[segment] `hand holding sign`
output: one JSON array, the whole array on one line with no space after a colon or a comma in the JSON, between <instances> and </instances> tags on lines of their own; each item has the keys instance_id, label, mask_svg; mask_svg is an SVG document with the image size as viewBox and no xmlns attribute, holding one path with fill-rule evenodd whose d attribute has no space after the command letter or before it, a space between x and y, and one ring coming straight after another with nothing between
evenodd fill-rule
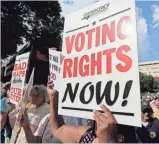
<instances>
[{"instance_id":1,"label":"hand holding sign","mask_svg":"<svg viewBox=\"0 0 159 144\"><path fill-rule=\"evenodd\" d=\"M136 23L135 4L135 0L128 0L123 3L117 0L114 0L108 3L103 1L90 6L89 8L85 8L75 12L65 17L65 24L64 28L62 53L65 57L61 69L62 73L60 73L62 87L60 88L59 95L59 114L84 118L93 119L91 112L95 109L100 109L99 105L104 104L109 108L114 115L118 123L128 125L141 126L140 96L139 79L138 63L137 44ZM97 13L94 15L89 17L89 20L83 18L84 14L89 12L89 11ZM106 9L100 12L95 10L106 5ZM72 24L72 19L77 22Z\"/></svg>"},{"instance_id":2,"label":"hand holding sign","mask_svg":"<svg viewBox=\"0 0 159 144\"><path fill-rule=\"evenodd\" d=\"M98 111L94 111L94 115L93 116L97 124L97 132L95 133L100 134L96 137L99 137L99 143L103 143L107 141L107 142L112 143L117 141L117 128L116 124L117 124L115 119L111 112L110 112L108 108L107 108L103 105L101 105L101 107L104 112L105 113L102 113Z\"/></svg>"}]
</instances>

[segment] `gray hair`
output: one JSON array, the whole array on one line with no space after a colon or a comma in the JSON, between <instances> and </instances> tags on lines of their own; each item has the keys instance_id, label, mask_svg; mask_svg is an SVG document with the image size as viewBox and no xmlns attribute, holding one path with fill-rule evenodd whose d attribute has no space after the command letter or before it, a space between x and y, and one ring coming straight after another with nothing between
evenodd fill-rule
<instances>
[{"instance_id":1,"label":"gray hair","mask_svg":"<svg viewBox=\"0 0 159 144\"><path fill-rule=\"evenodd\" d=\"M44 102L45 100L45 103L48 97L48 95L46 86L42 85L34 85L31 90L32 92L32 90L36 90L37 91L39 96L43 98Z\"/></svg>"}]
</instances>

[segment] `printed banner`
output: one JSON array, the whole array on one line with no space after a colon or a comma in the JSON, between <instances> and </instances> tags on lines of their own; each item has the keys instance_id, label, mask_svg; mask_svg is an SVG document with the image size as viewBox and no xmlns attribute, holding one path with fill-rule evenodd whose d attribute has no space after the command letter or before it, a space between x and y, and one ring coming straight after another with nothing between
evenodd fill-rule
<instances>
[{"instance_id":1,"label":"printed banner","mask_svg":"<svg viewBox=\"0 0 159 144\"><path fill-rule=\"evenodd\" d=\"M10 102L16 105L17 105L21 102L23 93L24 86L26 74L27 69L28 65L28 63L30 52L23 54L16 57L16 62L15 60L14 68L12 74L11 84L10 93L10 97L9 95Z\"/></svg>"},{"instance_id":2,"label":"printed banner","mask_svg":"<svg viewBox=\"0 0 159 144\"><path fill-rule=\"evenodd\" d=\"M141 126L141 118L140 95L139 79L138 60L137 38L136 25L135 0L127 0L123 2L116 0L108 2L98 2L86 8L65 16L65 21L63 37L63 49L62 53L65 58L62 64L61 75L61 85L59 92L59 114L84 118L93 119L92 109L101 110L100 104L104 104L111 110L119 124L131 125L136 126Z\"/></svg>"}]
</instances>

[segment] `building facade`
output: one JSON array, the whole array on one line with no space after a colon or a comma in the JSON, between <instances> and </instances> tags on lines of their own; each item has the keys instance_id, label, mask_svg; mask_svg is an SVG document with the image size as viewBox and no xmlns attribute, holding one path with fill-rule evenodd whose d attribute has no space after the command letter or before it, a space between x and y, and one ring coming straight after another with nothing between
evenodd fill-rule
<instances>
[{"instance_id":1,"label":"building facade","mask_svg":"<svg viewBox=\"0 0 159 144\"><path fill-rule=\"evenodd\" d=\"M139 71L147 75L152 75L154 77L159 77L159 59L158 61L154 61L146 62L139 63Z\"/></svg>"}]
</instances>

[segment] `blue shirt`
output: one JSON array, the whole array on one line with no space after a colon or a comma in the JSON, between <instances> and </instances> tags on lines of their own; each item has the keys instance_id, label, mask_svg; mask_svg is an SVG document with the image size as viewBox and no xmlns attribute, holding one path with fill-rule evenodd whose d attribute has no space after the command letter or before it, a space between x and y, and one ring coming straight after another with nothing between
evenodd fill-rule
<instances>
[{"instance_id":1,"label":"blue shirt","mask_svg":"<svg viewBox=\"0 0 159 144\"><path fill-rule=\"evenodd\" d=\"M0 111L3 112L8 113L8 106L6 105L7 97L2 97L4 98L0 99Z\"/></svg>"}]
</instances>

